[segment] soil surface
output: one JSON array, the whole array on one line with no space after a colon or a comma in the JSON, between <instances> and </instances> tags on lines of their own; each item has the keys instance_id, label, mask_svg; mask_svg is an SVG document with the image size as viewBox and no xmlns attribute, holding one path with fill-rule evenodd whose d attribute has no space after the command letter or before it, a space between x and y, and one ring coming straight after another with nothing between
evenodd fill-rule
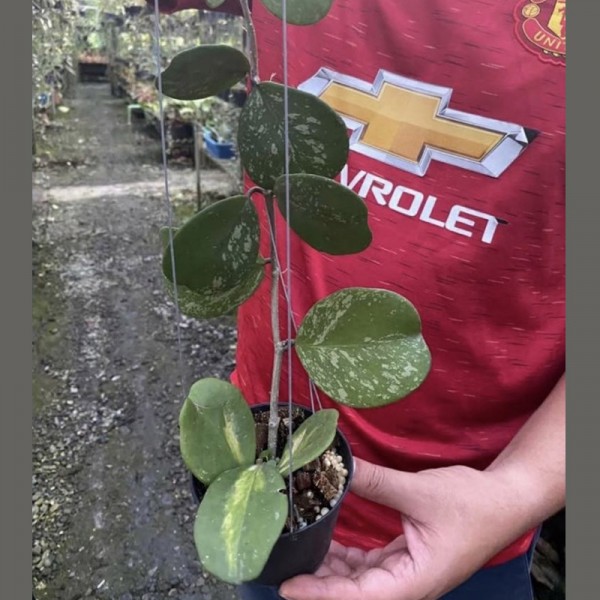
<instances>
[{"instance_id":1,"label":"soil surface","mask_svg":"<svg viewBox=\"0 0 600 600\"><path fill-rule=\"evenodd\" d=\"M217 582L202 571L193 542L194 503L188 475L180 459L177 419L188 386L202 376L227 378L234 366L235 330L232 318L201 322L181 319L182 352L179 360L175 311L161 283L159 228L168 224L159 141L136 125L128 126L125 102L111 97L108 84L81 84L67 114L56 117L56 125L47 131L47 139L38 143L38 161L33 173L33 393L34 399L32 505L33 514L32 573L36 600L77 600L87 598L123 600L206 599L222 600L238 598L234 588ZM169 176L177 224L195 209L195 176L192 168L172 167ZM239 191L236 180L215 168L202 173L203 189L221 197Z\"/></svg>"}]
</instances>

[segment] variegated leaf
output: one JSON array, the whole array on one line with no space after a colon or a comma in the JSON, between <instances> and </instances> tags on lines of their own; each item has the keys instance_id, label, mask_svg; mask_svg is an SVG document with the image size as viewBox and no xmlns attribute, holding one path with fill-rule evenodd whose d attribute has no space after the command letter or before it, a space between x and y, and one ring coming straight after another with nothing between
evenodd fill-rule
<instances>
[{"instance_id":1,"label":"variegated leaf","mask_svg":"<svg viewBox=\"0 0 600 600\"><path fill-rule=\"evenodd\" d=\"M349 143L346 127L341 117L324 102L311 94L289 88L289 127L290 173L309 173L331 178L335 177L345 165L348 157ZM240 116L238 135L238 146L241 160L251 179L263 188L272 190L276 179L284 173L285 159L284 134L284 87L278 84L266 82L258 85L252 90Z\"/></svg>"},{"instance_id":2,"label":"variegated leaf","mask_svg":"<svg viewBox=\"0 0 600 600\"><path fill-rule=\"evenodd\" d=\"M184 286L178 286L177 298L181 312L187 316L198 319L209 319L229 314L251 297L263 281L265 261L261 259L254 268L240 284L222 292L209 291L203 294L195 292ZM174 299L174 285L165 277L165 284L170 297Z\"/></svg>"},{"instance_id":3,"label":"variegated leaf","mask_svg":"<svg viewBox=\"0 0 600 600\"><path fill-rule=\"evenodd\" d=\"M287 22L296 25L311 25L323 19L328 13L332 5L334 0L287 0L287 6L286 10ZM282 0L261 0L268 10L279 18L283 20L283 5Z\"/></svg>"},{"instance_id":4,"label":"variegated leaf","mask_svg":"<svg viewBox=\"0 0 600 600\"><path fill-rule=\"evenodd\" d=\"M197 213L178 230L173 241L177 285L181 285L200 295L214 294L216 297L245 282L254 270L259 259L259 224L256 210L252 202L246 196L236 196L215 203ZM163 273L168 280L173 282L171 248L167 247L163 256Z\"/></svg>"},{"instance_id":5,"label":"variegated leaf","mask_svg":"<svg viewBox=\"0 0 600 600\"><path fill-rule=\"evenodd\" d=\"M334 409L321 409L313 414L301 424L293 434L291 440L291 451L289 440L278 465L279 472L285 476L290 472L290 461L292 465L292 472L313 461L329 448L335 437L339 413Z\"/></svg>"},{"instance_id":6,"label":"variegated leaf","mask_svg":"<svg viewBox=\"0 0 600 600\"><path fill-rule=\"evenodd\" d=\"M272 462L230 470L218 477L209 487L199 508L194 527L194 538L202 566L221 580L235 585L254 579L260 575L278 538L282 532L288 513L288 499L281 491L285 489L285 482Z\"/></svg>"},{"instance_id":7,"label":"variegated leaf","mask_svg":"<svg viewBox=\"0 0 600 600\"><path fill-rule=\"evenodd\" d=\"M254 268L240 284L221 293L216 293L210 289L206 294L195 292L184 286L178 284L178 291L177 298L181 312L187 316L198 319L204 319L222 316L230 313L253 295L263 280L265 260L260 257ZM159 230L163 251L169 247L170 243L169 227L164 227ZM169 296L175 300L174 285L165 276L164 280ZM178 228L171 228L173 239L177 232Z\"/></svg>"},{"instance_id":8,"label":"variegated leaf","mask_svg":"<svg viewBox=\"0 0 600 600\"><path fill-rule=\"evenodd\" d=\"M181 454L185 464L197 479L208 485L222 473L235 467L251 465L255 461L256 443L254 420L250 409L239 390L229 383L212 378L208 378L197 381L193 384L181 410L179 418Z\"/></svg>"},{"instance_id":9,"label":"variegated leaf","mask_svg":"<svg viewBox=\"0 0 600 600\"><path fill-rule=\"evenodd\" d=\"M178 100L198 100L215 95L228 89L243 79L250 70L250 65L246 56L240 51L228 45L207 45L188 49L176 55L162 74L162 90L165 95Z\"/></svg>"},{"instance_id":10,"label":"variegated leaf","mask_svg":"<svg viewBox=\"0 0 600 600\"><path fill-rule=\"evenodd\" d=\"M415 307L405 298L391 291L366 288L347 288L334 293L313 306L304 319L299 329L295 344L298 355L304 367L316 384L328 395L342 404L358 408L382 406L403 398L420 386L430 370L431 356L421 332L421 321Z\"/></svg>"},{"instance_id":11,"label":"variegated leaf","mask_svg":"<svg viewBox=\"0 0 600 600\"><path fill-rule=\"evenodd\" d=\"M363 199L345 186L325 177L305 174L289 175L290 214L288 219L286 207L286 180L285 175L277 179L274 190L281 213L289 222L291 227L304 241L317 250L333 255L344 255L361 252L369 246L372 240L372 236L368 223L368 211Z\"/></svg>"}]
</instances>

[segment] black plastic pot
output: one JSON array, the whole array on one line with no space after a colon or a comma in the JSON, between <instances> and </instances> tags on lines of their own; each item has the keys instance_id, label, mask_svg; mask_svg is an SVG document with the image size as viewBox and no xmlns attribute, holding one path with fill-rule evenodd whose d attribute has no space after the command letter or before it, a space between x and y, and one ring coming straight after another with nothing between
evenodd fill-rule
<instances>
[{"instance_id":1,"label":"black plastic pot","mask_svg":"<svg viewBox=\"0 0 600 600\"><path fill-rule=\"evenodd\" d=\"M337 444L336 450L342 456L345 467L348 471L345 489L340 499L336 504L324 517L300 530L282 534L276 543L262 572L253 582L261 585L278 586L284 581L297 575L314 573L324 560L332 540L335 526L338 518L340 507L347 493L353 473L353 460L349 443L338 429L336 439ZM192 490L195 500L200 503L206 490L205 486L192 475ZM262 404L251 407L253 413L268 410L269 404ZM294 405L294 408L301 408L307 417L313 414L311 410L303 406ZM287 408L287 403L280 403L280 407Z\"/></svg>"}]
</instances>

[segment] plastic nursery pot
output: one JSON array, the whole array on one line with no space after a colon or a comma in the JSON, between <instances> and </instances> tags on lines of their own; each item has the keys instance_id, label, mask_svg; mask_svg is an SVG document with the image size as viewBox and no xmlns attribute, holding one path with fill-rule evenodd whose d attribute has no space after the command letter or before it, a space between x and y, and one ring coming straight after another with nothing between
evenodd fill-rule
<instances>
[{"instance_id":1,"label":"plastic nursery pot","mask_svg":"<svg viewBox=\"0 0 600 600\"><path fill-rule=\"evenodd\" d=\"M348 491L353 474L353 459L349 443L338 428L336 438L336 450L340 455L348 472L345 488L339 501L329 511L325 516L300 530L282 534L276 543L262 572L252 583L270 586L278 586L286 580L297 575L314 573L322 563L328 551L339 514L340 507ZM200 503L204 494L206 487L192 475L192 490L195 500ZM268 403L250 407L254 414L269 409ZM307 418L313 412L306 407L293 404L293 408L301 408ZM280 408L288 408L287 403L279 403Z\"/></svg>"}]
</instances>

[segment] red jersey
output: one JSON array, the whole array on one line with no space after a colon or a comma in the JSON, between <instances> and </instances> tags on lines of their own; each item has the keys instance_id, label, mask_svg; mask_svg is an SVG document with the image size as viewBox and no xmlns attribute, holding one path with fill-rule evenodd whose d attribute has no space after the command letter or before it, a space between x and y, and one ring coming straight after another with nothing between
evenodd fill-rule
<instances>
[{"instance_id":1,"label":"red jersey","mask_svg":"<svg viewBox=\"0 0 600 600\"><path fill-rule=\"evenodd\" d=\"M336 0L327 18L312 27L288 26L290 84L320 96L344 117L352 139L349 163L339 179L367 201L373 244L361 254L333 258L313 250L292 234L292 309L297 325L315 302L343 287L359 286L386 288L407 297L417 308L423 320L423 333L432 353L432 370L423 385L406 399L379 409L357 410L338 405L320 393L322 405L340 410L340 425L356 456L395 469L413 471L459 464L484 470L506 446L559 380L565 367L565 72L565 0L429 0L425 2L401 2L397 0ZM264 281L256 294L239 309L237 367L233 378L250 404L268 402L273 355L269 311L269 281ZM368 549L384 545L402 532L396 512L350 494L342 507L335 538L343 544ZM258 2L253 3L261 79L282 82L282 24ZM309 405L308 377L294 355L293 401ZM489 564L498 564L527 551L533 531L510 546ZM262 220L262 255L268 255L268 236L262 203L257 203ZM284 223L278 219L279 259L285 264ZM287 373L284 367L280 395L287 397ZM285 338L285 298L281 297L282 334Z\"/></svg>"}]
</instances>

